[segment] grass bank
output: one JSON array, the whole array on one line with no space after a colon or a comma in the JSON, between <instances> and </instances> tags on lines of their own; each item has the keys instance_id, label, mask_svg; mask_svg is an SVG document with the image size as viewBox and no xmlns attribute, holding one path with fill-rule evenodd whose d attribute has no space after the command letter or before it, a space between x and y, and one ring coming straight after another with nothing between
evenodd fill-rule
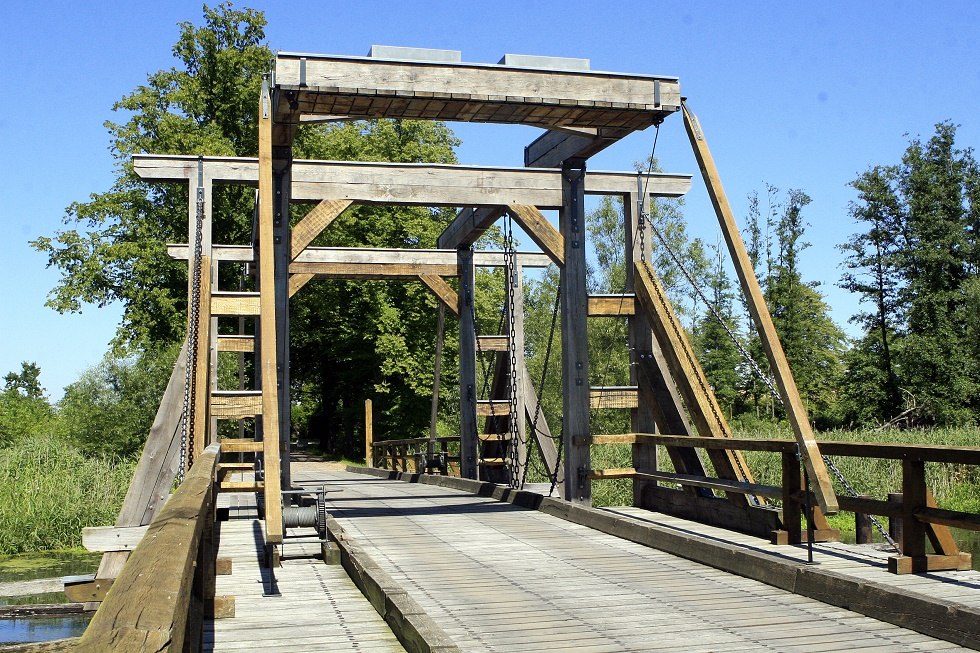
<instances>
[{"instance_id":1,"label":"grass bank","mask_svg":"<svg viewBox=\"0 0 980 653\"><path fill-rule=\"evenodd\" d=\"M81 528L88 526L113 524L120 508L136 463L130 460L120 461L100 456L86 455L64 439L54 436L46 435L28 437L0 450L0 555L81 547Z\"/></svg>"}]
</instances>

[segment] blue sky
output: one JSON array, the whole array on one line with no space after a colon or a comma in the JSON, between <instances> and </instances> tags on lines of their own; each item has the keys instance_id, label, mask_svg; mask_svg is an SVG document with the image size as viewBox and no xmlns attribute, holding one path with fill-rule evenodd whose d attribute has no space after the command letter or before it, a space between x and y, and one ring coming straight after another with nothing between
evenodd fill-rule
<instances>
[{"instance_id":1,"label":"blue sky","mask_svg":"<svg viewBox=\"0 0 980 653\"><path fill-rule=\"evenodd\" d=\"M463 61L496 62L505 52L589 58L593 69L680 76L682 90L700 119L736 213L743 217L748 193L765 185L806 190L814 200L807 210L811 248L805 253L804 274L821 282L840 324L857 310L856 299L834 288L841 258L835 247L855 230L846 211L853 196L847 182L873 164L898 162L910 135L930 136L935 122L948 119L960 125L960 146L980 143L980 70L976 40L980 32L980 2L830 2L812 3L674 1L621 3L496 0L492 3L424 1L256 1L246 5L267 12L269 45L285 51L364 55L373 43L462 50ZM112 119L111 104L155 71L172 65L170 51L181 21L201 22L201 4L186 1L73 3L6 1L0 12L0 39L7 51L4 110L0 111L0 211L3 314L0 318L0 375L31 359L41 365L43 382L53 399L87 367L99 362L121 314L118 307L86 307L81 315L61 316L42 304L58 276L26 242L58 230L66 205L108 188L114 177L104 120ZM523 147L538 132L521 127L462 125L456 132L465 140L458 154L463 163L521 165ZM697 173L679 115L665 122L657 152L666 171ZM649 151L653 130L630 137L592 159L591 169L629 169ZM705 194L697 182L684 211L693 234L714 242L718 230Z\"/></svg>"}]
</instances>

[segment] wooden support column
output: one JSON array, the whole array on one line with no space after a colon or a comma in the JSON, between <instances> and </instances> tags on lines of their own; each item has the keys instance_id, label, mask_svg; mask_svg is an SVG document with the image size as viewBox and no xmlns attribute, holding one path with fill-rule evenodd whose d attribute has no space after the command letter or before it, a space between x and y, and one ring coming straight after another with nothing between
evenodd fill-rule
<instances>
[{"instance_id":1,"label":"wooden support column","mask_svg":"<svg viewBox=\"0 0 980 653\"><path fill-rule=\"evenodd\" d=\"M199 457L208 443L210 418L209 413L211 389L211 300L211 257L203 254L200 259L199 280L199 304L197 308L197 333L195 346L196 354L193 375L193 419L189 429L189 445L193 450L188 454L189 465Z\"/></svg>"},{"instance_id":2,"label":"wooden support column","mask_svg":"<svg viewBox=\"0 0 980 653\"><path fill-rule=\"evenodd\" d=\"M838 512L838 504L831 480L813 436L808 417L753 268L699 122L683 101L682 103L685 126L737 273L744 296L772 370L789 420L792 426L811 480L818 505L827 516Z\"/></svg>"},{"instance_id":3,"label":"wooden support column","mask_svg":"<svg viewBox=\"0 0 980 653\"><path fill-rule=\"evenodd\" d=\"M445 328L445 319L446 305L440 301L438 310L436 334L433 387L431 403L429 440L427 447L427 455L426 466L431 465L435 452L435 444L438 433L438 415L439 397L441 382L441 374Z\"/></svg>"},{"instance_id":4,"label":"wooden support column","mask_svg":"<svg viewBox=\"0 0 980 653\"><path fill-rule=\"evenodd\" d=\"M266 536L267 545L276 545L282 542L283 530L280 482L278 360L279 347L277 343L275 250L273 217L276 204L274 194L272 141L272 102L267 80L264 80L259 105L259 182L258 249L256 258L259 266L260 316L259 322L260 342L260 373L262 385L262 415Z\"/></svg>"},{"instance_id":5,"label":"wooden support column","mask_svg":"<svg viewBox=\"0 0 980 653\"><path fill-rule=\"evenodd\" d=\"M365 424L364 428L365 438L365 461L367 467L374 467L373 450L373 404L371 399L365 399Z\"/></svg>"},{"instance_id":6,"label":"wooden support column","mask_svg":"<svg viewBox=\"0 0 980 653\"><path fill-rule=\"evenodd\" d=\"M464 478L478 479L478 441L476 408L477 394L476 367L476 336L474 313L475 270L472 250L467 246L458 250L459 300L460 427L460 476Z\"/></svg>"},{"instance_id":7,"label":"wooden support column","mask_svg":"<svg viewBox=\"0 0 980 653\"><path fill-rule=\"evenodd\" d=\"M563 441L565 478L564 499L578 503L591 504L591 482L587 475L591 467L588 439L590 435L590 393L587 326L586 250L585 245L586 231L584 202L585 162L583 158L564 161L562 169L563 191L563 207L560 213L560 230L564 240L564 265L559 273L562 290L561 307L563 419Z\"/></svg>"},{"instance_id":8,"label":"wooden support column","mask_svg":"<svg viewBox=\"0 0 980 653\"><path fill-rule=\"evenodd\" d=\"M278 428L281 484L284 489L291 488L290 457L291 413L290 378L289 276L288 271L292 256L290 225L290 191L291 185L292 151L290 146L273 146L272 154L274 204L273 209L273 246L275 263L274 284L276 311L277 372L279 411L279 424Z\"/></svg>"}]
</instances>

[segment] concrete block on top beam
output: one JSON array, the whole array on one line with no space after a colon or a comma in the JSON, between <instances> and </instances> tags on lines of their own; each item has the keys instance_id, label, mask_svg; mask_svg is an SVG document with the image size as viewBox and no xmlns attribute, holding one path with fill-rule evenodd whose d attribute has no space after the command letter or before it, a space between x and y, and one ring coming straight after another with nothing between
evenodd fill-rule
<instances>
[{"instance_id":1,"label":"concrete block on top beam","mask_svg":"<svg viewBox=\"0 0 980 653\"><path fill-rule=\"evenodd\" d=\"M461 51L397 46L372 45L367 56L378 59L413 61L427 61L432 62L455 63L461 62Z\"/></svg>"}]
</instances>

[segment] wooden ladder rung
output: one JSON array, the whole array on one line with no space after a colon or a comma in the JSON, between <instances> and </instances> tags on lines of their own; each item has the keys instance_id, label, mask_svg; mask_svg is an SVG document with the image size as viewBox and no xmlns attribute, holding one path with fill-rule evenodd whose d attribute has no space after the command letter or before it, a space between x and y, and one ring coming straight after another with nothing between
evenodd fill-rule
<instances>
[{"instance_id":1,"label":"wooden ladder rung","mask_svg":"<svg viewBox=\"0 0 980 653\"><path fill-rule=\"evenodd\" d=\"M504 335L486 335L486 336L477 336L477 351L508 351L509 349L508 336Z\"/></svg>"},{"instance_id":2,"label":"wooden ladder rung","mask_svg":"<svg viewBox=\"0 0 980 653\"><path fill-rule=\"evenodd\" d=\"M211 312L213 316L258 316L260 312L259 292L243 292L213 291L211 297Z\"/></svg>"},{"instance_id":3,"label":"wooden ladder rung","mask_svg":"<svg viewBox=\"0 0 980 653\"><path fill-rule=\"evenodd\" d=\"M254 417L262 414L262 391L246 390L244 391L213 391L211 397L211 415L219 419L238 419Z\"/></svg>"},{"instance_id":4,"label":"wooden ladder rung","mask_svg":"<svg viewBox=\"0 0 980 653\"><path fill-rule=\"evenodd\" d=\"M510 401L506 400L477 400L476 413L478 417L501 417L510 415L511 405Z\"/></svg>"},{"instance_id":5,"label":"wooden ladder rung","mask_svg":"<svg viewBox=\"0 0 980 653\"><path fill-rule=\"evenodd\" d=\"M506 464L506 460L503 458L483 458L479 460L481 465L490 466L502 466Z\"/></svg>"},{"instance_id":6,"label":"wooden ladder rung","mask_svg":"<svg viewBox=\"0 0 980 653\"><path fill-rule=\"evenodd\" d=\"M248 438L230 438L219 440L222 453L262 452L264 448L263 442Z\"/></svg>"},{"instance_id":7,"label":"wooden ladder rung","mask_svg":"<svg viewBox=\"0 0 980 653\"><path fill-rule=\"evenodd\" d=\"M258 492L264 490L264 483L261 481L223 481L219 483L218 488L219 492Z\"/></svg>"},{"instance_id":8,"label":"wooden ladder rung","mask_svg":"<svg viewBox=\"0 0 980 653\"><path fill-rule=\"evenodd\" d=\"M218 351L241 352L254 352L255 348L255 339L253 335L218 335L217 342Z\"/></svg>"},{"instance_id":9,"label":"wooden ladder rung","mask_svg":"<svg viewBox=\"0 0 980 653\"><path fill-rule=\"evenodd\" d=\"M479 440L483 442L502 442L512 440L512 433L508 432L509 433L484 433L478 434Z\"/></svg>"}]
</instances>

